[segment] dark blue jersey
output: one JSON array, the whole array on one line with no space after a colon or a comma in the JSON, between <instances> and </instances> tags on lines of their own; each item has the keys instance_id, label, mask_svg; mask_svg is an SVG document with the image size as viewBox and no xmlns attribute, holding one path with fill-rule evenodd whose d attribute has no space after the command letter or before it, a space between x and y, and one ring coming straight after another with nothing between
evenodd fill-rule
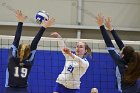
<instances>
[{"instance_id":1,"label":"dark blue jersey","mask_svg":"<svg viewBox=\"0 0 140 93\"><path fill-rule=\"evenodd\" d=\"M21 62L20 61L20 60L17 54L20 38L21 37L22 27L23 23L21 22L19 22L17 28L14 40L12 45L9 51L9 58L8 67L6 73L6 82L5 86L8 87L26 87L28 86L27 83L28 76L29 74L34 61L34 57L36 52L37 45L40 39L43 34L43 33L45 30L44 26L43 28L42 26L39 31L33 40L31 44L31 48L30 46L31 51L28 57Z\"/></svg>"},{"instance_id":2,"label":"dark blue jersey","mask_svg":"<svg viewBox=\"0 0 140 93\"><path fill-rule=\"evenodd\" d=\"M136 83L132 84L127 84L122 81L122 80L124 76L124 72L127 68L127 65L125 61L119 54L116 50L106 30L104 26L101 26L100 29L105 42L107 46L107 48L109 52L109 53L114 60L116 64L117 68L116 66L116 73L118 85L119 90L123 92L121 93L136 93L137 86ZM113 32L112 30L112 34L115 39L116 42L119 47L120 51L124 46L124 45L121 40L117 35L114 30Z\"/></svg>"},{"instance_id":3,"label":"dark blue jersey","mask_svg":"<svg viewBox=\"0 0 140 93\"><path fill-rule=\"evenodd\" d=\"M16 48L13 44L9 52L9 61L7 70L6 74L7 74L6 80L7 78L6 86L15 87L27 87L27 82L28 76L30 72L32 65L33 65L34 57L36 50L31 51L31 52L30 56L26 59L24 59L21 63L20 60L14 53L16 53Z\"/></svg>"}]
</instances>

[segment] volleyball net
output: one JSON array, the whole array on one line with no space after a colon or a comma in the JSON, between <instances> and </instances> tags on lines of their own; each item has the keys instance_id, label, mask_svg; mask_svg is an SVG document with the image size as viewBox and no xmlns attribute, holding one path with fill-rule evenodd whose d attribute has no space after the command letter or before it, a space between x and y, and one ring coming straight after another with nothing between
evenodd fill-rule
<instances>
[{"instance_id":1,"label":"volleyball net","mask_svg":"<svg viewBox=\"0 0 140 93\"><path fill-rule=\"evenodd\" d=\"M106 48L106 46L103 40L89 39L79 39L66 38L62 39L65 41L67 47L71 49L74 53L75 50L76 42L82 41L83 42L87 42L92 51L92 57L87 57L88 60L90 65L86 73L81 79L81 86L80 93L90 93L90 90L94 87L98 88L99 92L100 93L118 93L116 87L115 67L115 63L114 62L110 56ZM58 41L61 40L56 38L42 37L38 45L38 46L33 67L32 67L28 80L29 87L28 88L30 93L52 93L54 88L56 79L63 69L65 63L65 59L58 46ZM6 74L6 70L8 62L8 49L10 48L14 38L14 36L6 36L0 35L0 93L3 93L4 89ZM140 41L123 41L125 45L128 45L133 46L136 51L140 51ZM22 36L20 42L21 43L28 43L30 44L34 37L30 37ZM118 50L118 48L113 40L114 45Z\"/></svg>"}]
</instances>

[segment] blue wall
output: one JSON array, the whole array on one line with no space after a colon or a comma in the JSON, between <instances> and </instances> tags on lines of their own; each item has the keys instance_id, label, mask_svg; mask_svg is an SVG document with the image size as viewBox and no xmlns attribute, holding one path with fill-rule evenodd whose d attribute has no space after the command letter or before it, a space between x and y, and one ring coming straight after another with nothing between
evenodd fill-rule
<instances>
[{"instance_id":1,"label":"blue wall","mask_svg":"<svg viewBox=\"0 0 140 93\"><path fill-rule=\"evenodd\" d=\"M65 60L64 57L61 52L57 51L48 51L38 50L36 54L35 61L35 62L32 68L29 78L29 89L30 93L52 93L53 88L55 83L55 81L58 75L62 70L64 65ZM90 66L86 73L83 77L82 76L81 82L82 80L80 93L90 93L91 88L94 87L98 88L99 89L99 93L118 93L116 89L115 80L115 65L110 56L108 53L93 53L93 57L88 59L90 63ZM7 66L8 54L8 50L6 49L0 49L0 93L3 93L5 81L5 71Z\"/></svg>"}]
</instances>

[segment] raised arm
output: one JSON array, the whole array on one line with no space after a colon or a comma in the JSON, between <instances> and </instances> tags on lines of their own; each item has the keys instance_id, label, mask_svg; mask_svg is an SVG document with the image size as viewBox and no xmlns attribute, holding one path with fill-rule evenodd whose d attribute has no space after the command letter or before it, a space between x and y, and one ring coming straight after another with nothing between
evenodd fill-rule
<instances>
[{"instance_id":1,"label":"raised arm","mask_svg":"<svg viewBox=\"0 0 140 93\"><path fill-rule=\"evenodd\" d=\"M54 24L55 20L56 19L52 18L51 19L47 21L45 19L43 22L42 26L36 35L31 44L31 51L34 50L36 50L38 43L44 32L46 28L52 26Z\"/></svg>"},{"instance_id":2,"label":"raised arm","mask_svg":"<svg viewBox=\"0 0 140 93\"><path fill-rule=\"evenodd\" d=\"M113 28L111 24L111 17L107 17L105 20L105 24L108 29L112 34L112 35L114 38L120 50L123 50L121 49L125 46L124 45L122 41L119 37L116 32Z\"/></svg>"},{"instance_id":3,"label":"raised arm","mask_svg":"<svg viewBox=\"0 0 140 93\"><path fill-rule=\"evenodd\" d=\"M18 57L17 56L17 51L19 44L20 38L21 36L23 23L27 17L28 16L23 15L21 11L19 10L17 10L15 15L16 15L18 22L18 23L15 35L14 40L10 49L9 57L10 56Z\"/></svg>"},{"instance_id":4,"label":"raised arm","mask_svg":"<svg viewBox=\"0 0 140 93\"><path fill-rule=\"evenodd\" d=\"M61 35L56 32L52 32L54 33L51 33L50 37L51 36L55 38L59 38L60 40L59 39L58 44L62 52L64 53L63 50L66 46L63 39L62 39Z\"/></svg>"},{"instance_id":5,"label":"raised arm","mask_svg":"<svg viewBox=\"0 0 140 93\"><path fill-rule=\"evenodd\" d=\"M18 22L17 29L16 30L15 37L13 43L13 45L17 48L18 48L20 39L21 36L23 23L24 21L27 17L23 15L21 11L19 10L16 11L16 15Z\"/></svg>"},{"instance_id":6,"label":"raised arm","mask_svg":"<svg viewBox=\"0 0 140 93\"><path fill-rule=\"evenodd\" d=\"M99 14L96 18L96 21L98 25L100 28L102 35L107 46L107 47L111 47L114 48L114 46L105 28L103 24L104 22L104 17Z\"/></svg>"},{"instance_id":7,"label":"raised arm","mask_svg":"<svg viewBox=\"0 0 140 93\"><path fill-rule=\"evenodd\" d=\"M114 46L106 30L103 24L104 19L105 18L100 15L98 15L96 19L96 21L100 28L102 35L107 46L109 52L112 57L118 65L121 65L123 63L118 63L119 61L117 60L121 60L120 56L119 55L115 50Z\"/></svg>"},{"instance_id":8,"label":"raised arm","mask_svg":"<svg viewBox=\"0 0 140 93\"><path fill-rule=\"evenodd\" d=\"M51 27L55 21L55 19L53 18L49 19L48 21L44 20L41 27L40 28L40 29L34 38L31 44L31 49L30 47L31 51L30 55L28 59L29 61L33 61L35 53L36 53L37 46L43 34L47 27Z\"/></svg>"}]
</instances>

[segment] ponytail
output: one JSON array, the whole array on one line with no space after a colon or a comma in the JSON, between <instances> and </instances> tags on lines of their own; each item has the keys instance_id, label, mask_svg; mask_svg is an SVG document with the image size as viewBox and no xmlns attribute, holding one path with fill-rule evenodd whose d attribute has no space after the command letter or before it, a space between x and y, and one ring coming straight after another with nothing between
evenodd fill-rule
<instances>
[{"instance_id":1,"label":"ponytail","mask_svg":"<svg viewBox=\"0 0 140 93\"><path fill-rule=\"evenodd\" d=\"M127 67L124 73L124 76L123 81L127 83L131 83L131 84L136 82L139 77L140 79L140 52L135 52L133 48L129 46L126 46L123 51L122 53L124 54L124 60L127 62L128 68Z\"/></svg>"},{"instance_id":2,"label":"ponytail","mask_svg":"<svg viewBox=\"0 0 140 93\"><path fill-rule=\"evenodd\" d=\"M89 55L92 59L92 51L90 47L89 47L87 43L85 43L85 50L87 50L87 51L84 56L85 56L85 57Z\"/></svg>"}]
</instances>

